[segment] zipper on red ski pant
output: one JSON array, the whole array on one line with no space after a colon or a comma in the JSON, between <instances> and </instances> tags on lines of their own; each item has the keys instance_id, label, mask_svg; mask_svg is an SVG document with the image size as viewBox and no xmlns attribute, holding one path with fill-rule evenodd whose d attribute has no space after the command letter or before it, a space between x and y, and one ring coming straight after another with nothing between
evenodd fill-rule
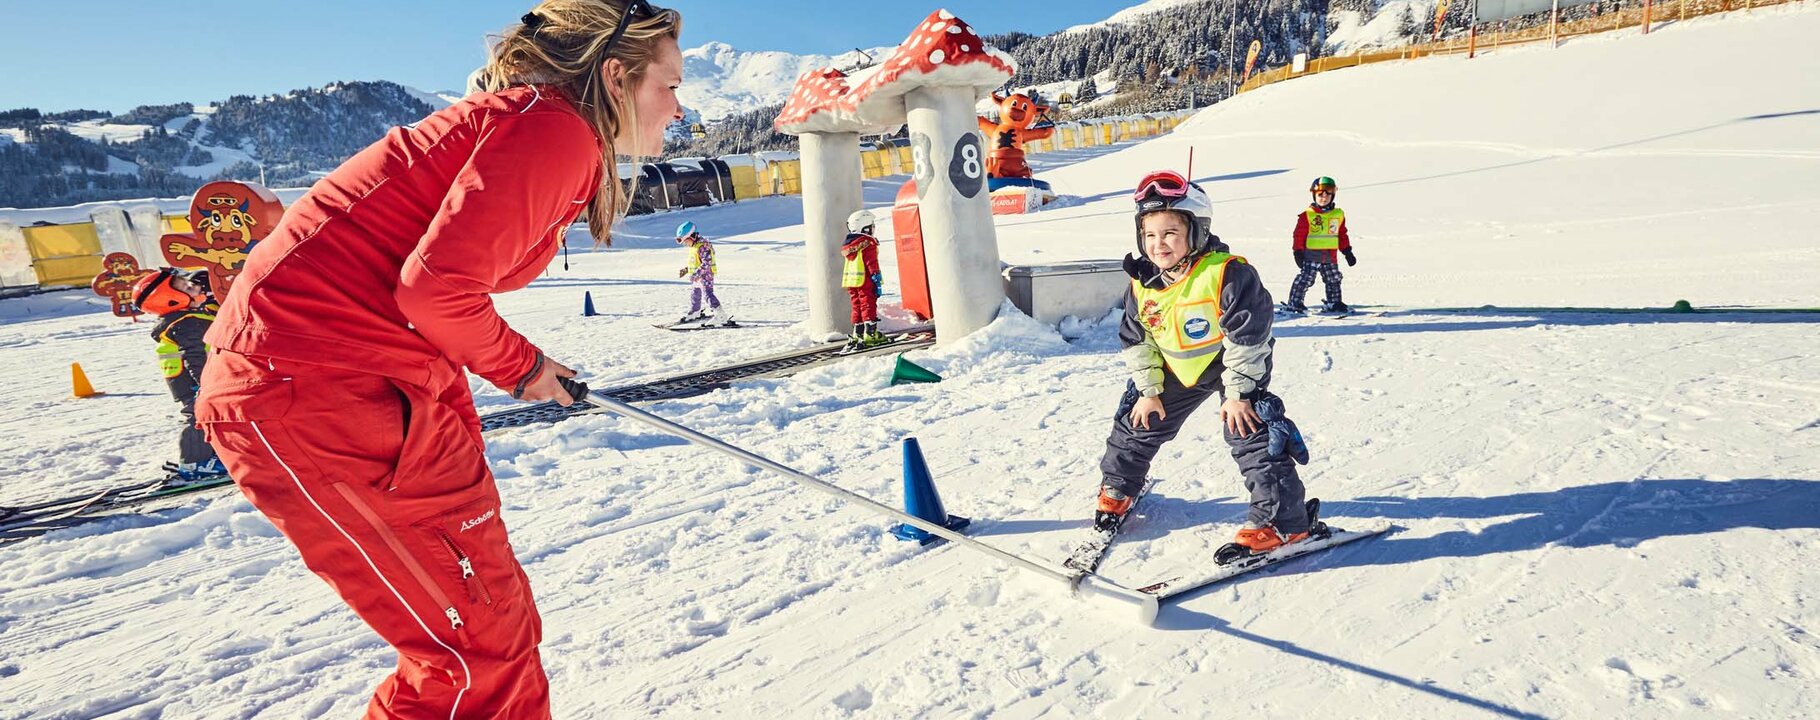
<instances>
[{"instance_id":1,"label":"zipper on red ski pant","mask_svg":"<svg viewBox=\"0 0 1820 720\"><path fill-rule=\"evenodd\" d=\"M473 567L471 559L454 541L453 537L445 531L438 528L437 535L446 548L454 555L462 572L462 579L471 600L477 600L488 606L492 604L491 597L484 584L478 577Z\"/></svg>"},{"instance_id":2,"label":"zipper on red ski pant","mask_svg":"<svg viewBox=\"0 0 1820 720\"><path fill-rule=\"evenodd\" d=\"M458 611L420 562L409 552L391 529L381 520L368 503L344 482L333 485L343 497L368 523L406 567L410 573L440 607L450 623L451 630L459 631L465 624Z\"/></svg>"}]
</instances>

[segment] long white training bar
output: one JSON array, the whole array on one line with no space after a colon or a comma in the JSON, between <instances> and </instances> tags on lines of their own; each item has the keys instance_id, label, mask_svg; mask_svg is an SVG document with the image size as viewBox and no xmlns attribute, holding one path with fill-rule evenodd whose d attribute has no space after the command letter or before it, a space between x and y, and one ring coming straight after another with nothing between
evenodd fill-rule
<instances>
[{"instance_id":1,"label":"long white training bar","mask_svg":"<svg viewBox=\"0 0 1820 720\"><path fill-rule=\"evenodd\" d=\"M1138 621L1147 626L1152 625L1158 612L1158 597L1126 588L1095 574L1074 575L1024 558L905 512L833 485L802 472L613 399L590 394L585 383L564 379L563 383L577 399L699 445L736 458L749 465L770 471L827 494L859 504L879 514L913 526L962 546L978 551L1063 583L1076 595L1086 599L1108 599L1136 611Z\"/></svg>"}]
</instances>

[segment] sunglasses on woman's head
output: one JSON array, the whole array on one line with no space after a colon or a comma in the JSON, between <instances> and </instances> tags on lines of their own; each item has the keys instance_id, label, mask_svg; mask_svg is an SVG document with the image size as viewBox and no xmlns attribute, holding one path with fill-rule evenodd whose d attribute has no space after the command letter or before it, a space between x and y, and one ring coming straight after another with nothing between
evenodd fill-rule
<instances>
[{"instance_id":1,"label":"sunglasses on woman's head","mask_svg":"<svg viewBox=\"0 0 1820 720\"><path fill-rule=\"evenodd\" d=\"M646 0L628 0L622 10L621 16L613 32L603 47L602 51L603 55L610 53L611 49L623 35L629 24L629 20L635 12L642 13L644 17L653 18L673 11L653 6Z\"/></svg>"}]
</instances>

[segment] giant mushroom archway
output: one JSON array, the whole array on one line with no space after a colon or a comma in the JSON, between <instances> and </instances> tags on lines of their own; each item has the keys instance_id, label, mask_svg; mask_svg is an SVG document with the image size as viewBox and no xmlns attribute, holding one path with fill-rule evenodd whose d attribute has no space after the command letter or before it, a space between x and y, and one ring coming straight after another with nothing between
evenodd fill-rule
<instances>
[{"instance_id":1,"label":"giant mushroom archway","mask_svg":"<svg viewBox=\"0 0 1820 720\"><path fill-rule=\"evenodd\" d=\"M845 234L844 218L863 205L859 136L908 123L923 230L923 242L938 339L950 342L988 325L995 317L1005 297L986 181L985 158L975 112L976 103L1016 73L1012 58L984 44L968 25L944 9L931 13L887 59L850 77L830 67L803 74L774 125L780 132L800 136L806 241L808 255L809 333L818 336L838 336L850 329L839 281L838 248Z\"/></svg>"}]
</instances>

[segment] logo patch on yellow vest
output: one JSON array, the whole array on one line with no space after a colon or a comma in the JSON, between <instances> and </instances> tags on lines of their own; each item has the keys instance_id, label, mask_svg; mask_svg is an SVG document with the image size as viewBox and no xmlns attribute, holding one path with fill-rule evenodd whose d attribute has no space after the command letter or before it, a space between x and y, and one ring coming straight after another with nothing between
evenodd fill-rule
<instances>
[{"instance_id":1,"label":"logo patch on yellow vest","mask_svg":"<svg viewBox=\"0 0 1820 720\"><path fill-rule=\"evenodd\" d=\"M1211 331L1212 325L1210 320L1202 316L1193 316L1185 319L1183 323L1183 332L1190 340L1197 341L1205 339Z\"/></svg>"}]
</instances>

